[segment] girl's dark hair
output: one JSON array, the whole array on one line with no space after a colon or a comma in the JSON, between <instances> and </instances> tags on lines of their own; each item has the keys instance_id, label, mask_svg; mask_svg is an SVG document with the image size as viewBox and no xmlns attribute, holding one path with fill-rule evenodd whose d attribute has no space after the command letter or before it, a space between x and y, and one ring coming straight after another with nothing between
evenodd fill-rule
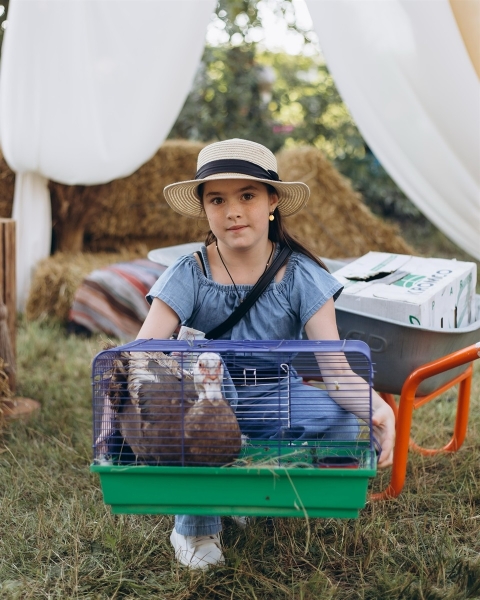
<instances>
[{"instance_id":1,"label":"girl's dark hair","mask_svg":"<svg viewBox=\"0 0 480 600\"><path fill-rule=\"evenodd\" d=\"M281 215L277 207L273 212L274 220L269 222L269 229L268 236L270 240L277 243L281 246L287 246L294 251L305 255L329 273L329 270L322 260L317 256L305 245L294 236L289 233L284 223ZM211 230L207 233L205 240L205 247L216 241L216 237ZM197 193L203 206L203 184L200 184L197 189ZM278 195L275 187L269 184L263 184L266 186L268 193Z\"/></svg>"}]
</instances>

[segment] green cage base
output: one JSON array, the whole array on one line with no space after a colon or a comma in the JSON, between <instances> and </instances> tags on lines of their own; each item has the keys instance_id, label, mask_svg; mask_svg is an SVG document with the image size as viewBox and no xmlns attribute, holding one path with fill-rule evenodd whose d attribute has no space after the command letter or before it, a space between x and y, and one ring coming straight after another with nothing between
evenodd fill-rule
<instances>
[{"instance_id":1,"label":"green cage base","mask_svg":"<svg viewBox=\"0 0 480 600\"><path fill-rule=\"evenodd\" d=\"M357 452L335 452L341 455L354 455L359 457L359 468L319 468L312 465L299 466L298 455L289 464L290 446L286 452L282 447L282 466L258 465L223 467L184 467L128 465L91 465L90 470L99 474L105 504L110 505L113 514L178 514L287 517L356 518L366 502L368 482L376 473L376 458L369 448ZM250 447L243 457L247 460L249 455L257 456L262 452L271 456L273 444L259 446L253 451ZM305 455L311 456L311 448L305 450Z\"/></svg>"}]
</instances>

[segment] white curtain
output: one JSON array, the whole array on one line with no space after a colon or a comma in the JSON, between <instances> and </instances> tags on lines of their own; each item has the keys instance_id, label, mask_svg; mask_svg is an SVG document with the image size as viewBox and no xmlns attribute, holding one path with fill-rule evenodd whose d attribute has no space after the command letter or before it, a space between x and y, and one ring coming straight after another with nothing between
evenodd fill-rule
<instances>
[{"instance_id":1,"label":"white curtain","mask_svg":"<svg viewBox=\"0 0 480 600\"><path fill-rule=\"evenodd\" d=\"M8 23L2 50L0 85L0 135L2 151L10 167L18 174L33 174L67 184L98 184L129 175L153 156L170 130L190 89L204 44L206 30L217 0L10 0ZM45 187L38 178L30 176L26 179L17 176L14 213L19 220L17 242L17 305L22 311L28 292L30 275L36 262L50 252L51 219L37 217L45 207Z\"/></svg>"},{"instance_id":2,"label":"white curtain","mask_svg":"<svg viewBox=\"0 0 480 600\"><path fill-rule=\"evenodd\" d=\"M469 55L448 0L307 0L307 4L329 68L340 92L364 138L394 180L429 219L459 246L480 260L480 83Z\"/></svg>"},{"instance_id":3,"label":"white curtain","mask_svg":"<svg viewBox=\"0 0 480 600\"><path fill-rule=\"evenodd\" d=\"M49 255L51 246L51 229L52 225L50 196L48 186L48 179L36 173L17 173L16 178L12 218L16 221L17 257L16 281L17 285L17 304L20 297L23 301L21 306L22 310L29 289L34 267L38 260Z\"/></svg>"}]
</instances>

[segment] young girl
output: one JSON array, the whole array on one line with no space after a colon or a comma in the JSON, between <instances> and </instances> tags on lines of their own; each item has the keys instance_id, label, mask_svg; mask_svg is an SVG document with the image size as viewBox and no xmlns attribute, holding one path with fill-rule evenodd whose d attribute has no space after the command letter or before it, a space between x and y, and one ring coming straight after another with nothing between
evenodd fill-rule
<instances>
[{"instance_id":1,"label":"young girl","mask_svg":"<svg viewBox=\"0 0 480 600\"><path fill-rule=\"evenodd\" d=\"M164 191L166 200L175 211L190 217L207 219L210 229L200 256L194 254L182 257L162 274L147 296L152 306L137 338L169 338L180 323L206 333L225 321L252 288L284 246L288 246L294 251L264 292L241 320L223 335L222 339L252 340L259 339L301 339L303 329L310 340L339 340L333 303L343 289L318 258L287 232L282 219L300 211L309 199L309 187L302 182L281 182L278 177L276 160L273 154L262 145L242 139L233 139L207 145L199 154L195 180L170 184ZM365 416L365 403L360 402L353 415L343 408L336 394L344 370L324 379L329 393L312 387L301 393L309 397L308 407L294 408L292 394L291 437L322 436L333 439L339 423L352 439L357 435L357 419ZM192 568L206 568L224 561L219 535L221 524L219 517L178 515L170 538L179 562ZM394 411L373 391L373 425L382 449L378 462L380 468L391 465L395 430ZM264 431L260 434L271 438L286 431ZM259 393L256 409L261 405L263 397ZM239 407L243 399L239 392Z\"/></svg>"}]
</instances>

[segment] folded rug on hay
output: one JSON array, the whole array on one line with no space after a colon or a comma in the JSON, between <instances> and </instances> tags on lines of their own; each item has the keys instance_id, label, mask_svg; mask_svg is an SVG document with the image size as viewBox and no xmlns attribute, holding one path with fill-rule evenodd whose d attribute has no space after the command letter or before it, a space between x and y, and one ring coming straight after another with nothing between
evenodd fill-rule
<instances>
[{"instance_id":1,"label":"folded rug on hay","mask_svg":"<svg viewBox=\"0 0 480 600\"><path fill-rule=\"evenodd\" d=\"M150 308L144 297L161 274L165 271L167 267L145 259L137 259L132 261L113 264L103 268L92 271L83 281L75 293L74 299L69 314L69 322L73 329L85 329L91 332L103 332L121 339L131 340L135 338Z\"/></svg>"}]
</instances>

